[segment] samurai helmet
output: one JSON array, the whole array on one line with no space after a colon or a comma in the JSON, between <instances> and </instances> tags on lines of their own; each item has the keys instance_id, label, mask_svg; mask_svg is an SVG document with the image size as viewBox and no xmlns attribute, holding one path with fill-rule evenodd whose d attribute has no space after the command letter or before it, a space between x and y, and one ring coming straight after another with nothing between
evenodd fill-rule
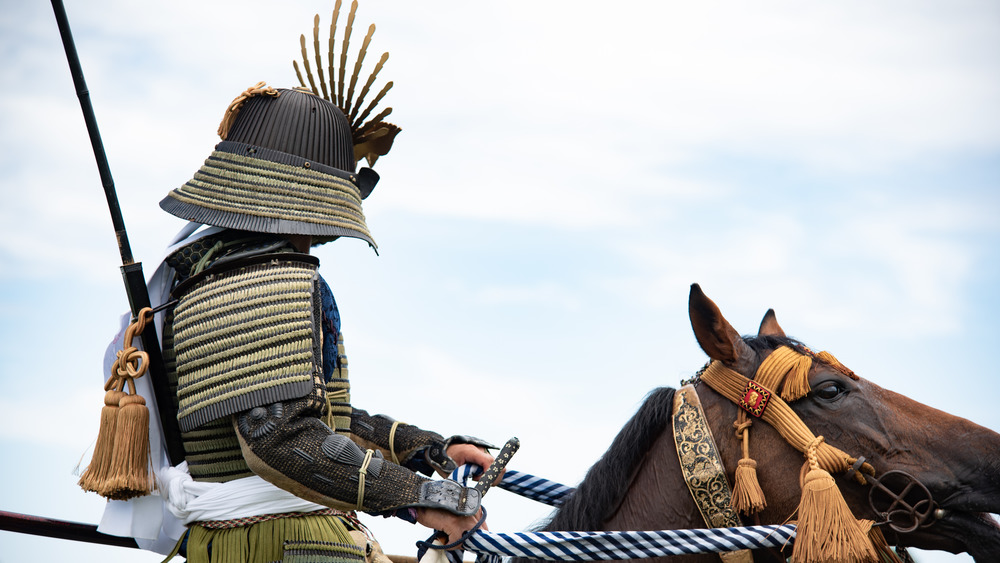
<instances>
[{"instance_id":1,"label":"samurai helmet","mask_svg":"<svg viewBox=\"0 0 1000 563\"><path fill-rule=\"evenodd\" d=\"M321 92L309 64L304 35L300 39L303 61L311 88L306 86L298 62L293 63L301 85L294 89L274 89L261 82L247 89L230 103L218 131L222 140L190 181L172 191L159 203L162 209L181 218L221 227L265 233L312 235L316 245L342 236L359 238L376 247L367 226L361 205L379 180L372 168L356 168L363 157L371 167L378 158L388 152L400 128L383 120L392 110L387 108L365 121L393 83L389 81L362 112L363 101L389 54L384 54L354 100L355 87L374 28L371 24L356 60L346 97L344 91L346 60L357 2L352 5L345 30L338 77L334 77L333 56L334 36L341 3L337 1L333 14L328 53L329 93L322 69L319 47L319 15L314 18L313 40Z\"/></svg>"}]
</instances>

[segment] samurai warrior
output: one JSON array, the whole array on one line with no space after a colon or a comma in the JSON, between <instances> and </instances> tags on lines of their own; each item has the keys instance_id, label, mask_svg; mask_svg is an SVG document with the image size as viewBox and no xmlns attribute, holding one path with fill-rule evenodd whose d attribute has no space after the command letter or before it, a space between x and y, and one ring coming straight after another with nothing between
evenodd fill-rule
<instances>
[{"instance_id":1,"label":"samurai warrior","mask_svg":"<svg viewBox=\"0 0 1000 563\"><path fill-rule=\"evenodd\" d=\"M375 248L361 205L379 178L372 169L357 166L363 158L370 165L387 152L400 128L383 120L389 108L368 119L391 82L362 110L363 101L388 55L384 55L354 99L358 70L375 26L370 28L345 96L343 66L338 80L329 72L329 89L320 67L318 88L302 48L310 88L295 65L302 86L290 89L272 88L261 82L243 92L228 106L218 132L222 139L190 181L170 192L159 204L165 211L192 222L175 243L154 278L163 301L177 301L163 316L163 354L175 403L158 407L176 409L186 462L157 472L160 492L171 515L188 528L177 545L190 561L359 561L372 557L372 548L355 511L400 518L446 532L453 541L475 526L481 513L479 493L452 481L427 479L424 475L447 472L465 462L487 467L493 459L485 442L466 436L445 436L352 406L340 312L310 248L344 237L360 239ZM356 2L344 34L349 40Z\"/></svg>"}]
</instances>

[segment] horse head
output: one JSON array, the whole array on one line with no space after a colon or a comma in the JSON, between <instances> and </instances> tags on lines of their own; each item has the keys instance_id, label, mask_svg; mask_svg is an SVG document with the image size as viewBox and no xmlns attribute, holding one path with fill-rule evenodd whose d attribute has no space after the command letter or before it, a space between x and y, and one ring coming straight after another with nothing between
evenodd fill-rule
<instances>
[{"instance_id":1,"label":"horse head","mask_svg":"<svg viewBox=\"0 0 1000 563\"><path fill-rule=\"evenodd\" d=\"M856 375L828 353L815 354L800 343L787 337L772 309L767 312L755 337L741 337L696 283L690 288L689 313L697 342L715 364L752 381L771 355L789 348L806 359L800 392L791 392L786 403L810 432L830 446L834 458L844 454L844 471L835 475L839 489L855 517L872 520L890 544L971 554L977 562L994 561L1000 552L1000 528L988 513L1000 513L1000 435L969 421L922 404ZM766 504L757 515L761 523L780 523L794 517L799 501L804 451L782 429L751 416L741 415L735 399L721 395L716 384L705 385L705 372L697 387L731 483L744 450L731 425L739 416L751 421L749 450L756 463L759 486L766 496ZM786 390L794 384L786 379L780 382Z\"/></svg>"}]
</instances>

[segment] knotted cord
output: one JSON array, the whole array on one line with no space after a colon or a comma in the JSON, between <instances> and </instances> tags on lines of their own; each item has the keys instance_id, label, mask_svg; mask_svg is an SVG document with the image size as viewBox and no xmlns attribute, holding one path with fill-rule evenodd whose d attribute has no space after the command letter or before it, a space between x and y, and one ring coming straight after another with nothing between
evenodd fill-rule
<instances>
[{"instance_id":1,"label":"knotted cord","mask_svg":"<svg viewBox=\"0 0 1000 563\"><path fill-rule=\"evenodd\" d=\"M146 351L140 350L132 344L134 338L142 333L146 325L153 317L152 309L147 307L141 310L136 321L130 324L126 331L122 350L117 350L116 359L111 368L111 374L104 387L106 391L114 390L122 392L127 382L130 395L136 395L136 390L134 380L143 376L148 370L149 355Z\"/></svg>"},{"instance_id":2,"label":"knotted cord","mask_svg":"<svg viewBox=\"0 0 1000 563\"><path fill-rule=\"evenodd\" d=\"M234 99L227 108L226 112L218 128L218 134L222 140L226 140L229 132L240 110L247 99L259 95L266 95L276 97L280 94L275 88L266 86L265 81L261 81L250 87Z\"/></svg>"},{"instance_id":3,"label":"knotted cord","mask_svg":"<svg viewBox=\"0 0 1000 563\"><path fill-rule=\"evenodd\" d=\"M106 394L101 414L101 423L92 461L78 483L84 490L93 491L109 499L122 500L149 494L154 486L149 466L149 413L143 397L137 393L134 380L145 375L149 366L149 354L133 345L134 337L141 335L147 324L153 317L152 308L146 307L139 312L137 319L128 326L124 335L123 346L118 352L105 385ZM129 393L123 392L127 384Z\"/></svg>"}]
</instances>

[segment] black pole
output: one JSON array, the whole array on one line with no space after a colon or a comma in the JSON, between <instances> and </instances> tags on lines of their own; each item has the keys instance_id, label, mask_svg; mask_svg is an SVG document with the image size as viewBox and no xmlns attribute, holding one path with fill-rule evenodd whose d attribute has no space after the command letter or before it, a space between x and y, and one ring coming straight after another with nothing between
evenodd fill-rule
<instances>
[{"instance_id":1,"label":"black pole","mask_svg":"<svg viewBox=\"0 0 1000 563\"><path fill-rule=\"evenodd\" d=\"M62 0L51 0L74 83L84 116L110 212L122 260L121 270L133 318L137 317L142 309L151 306L141 263L134 261L128 239L113 180L80 62ZM169 387L155 326L147 325L141 336L144 350L149 354L149 370L168 453L171 463L175 466L184 460L184 452L178 423L174 412L172 396Z\"/></svg>"},{"instance_id":2,"label":"black pole","mask_svg":"<svg viewBox=\"0 0 1000 563\"><path fill-rule=\"evenodd\" d=\"M139 547L133 538L115 536L98 532L96 525L68 521L4 511L0 511L0 530L46 537L90 543L122 547L135 548Z\"/></svg>"}]
</instances>

